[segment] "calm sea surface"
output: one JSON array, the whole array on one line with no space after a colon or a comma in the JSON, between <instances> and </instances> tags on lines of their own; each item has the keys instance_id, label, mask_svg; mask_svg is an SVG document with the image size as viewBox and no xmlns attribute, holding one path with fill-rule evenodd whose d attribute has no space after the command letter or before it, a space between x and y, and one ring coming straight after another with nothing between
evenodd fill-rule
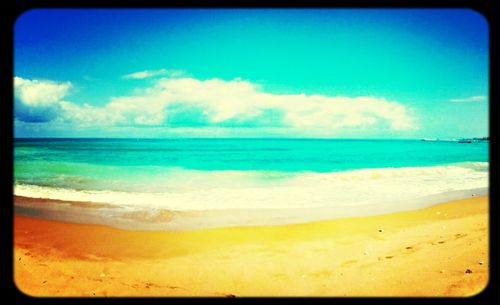
<instances>
[{"instance_id":1,"label":"calm sea surface","mask_svg":"<svg viewBox=\"0 0 500 305\"><path fill-rule=\"evenodd\" d=\"M314 139L16 139L14 145L14 174L15 194L28 197L113 204L115 211L151 211L164 209L174 211L237 209L325 209L340 211L344 208L359 206L370 207L385 206L385 210L403 210L406 201L409 207L432 197L456 194L488 188L488 143L483 142L467 144L452 142L408 140L336 140Z\"/></svg>"}]
</instances>

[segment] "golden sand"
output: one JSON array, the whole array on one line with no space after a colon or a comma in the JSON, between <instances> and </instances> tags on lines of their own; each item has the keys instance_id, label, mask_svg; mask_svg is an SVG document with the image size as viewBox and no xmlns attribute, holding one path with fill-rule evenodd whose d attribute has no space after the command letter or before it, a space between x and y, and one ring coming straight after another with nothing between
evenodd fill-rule
<instances>
[{"instance_id":1,"label":"golden sand","mask_svg":"<svg viewBox=\"0 0 500 305\"><path fill-rule=\"evenodd\" d=\"M152 231L125 231L103 226L65 223L18 216L15 218L14 276L17 287L27 294L34 296L468 296L478 293L487 285L489 269L488 236L488 196L442 204L416 211L396 213L387 215L322 221L304 224L213 229L178 232Z\"/></svg>"}]
</instances>

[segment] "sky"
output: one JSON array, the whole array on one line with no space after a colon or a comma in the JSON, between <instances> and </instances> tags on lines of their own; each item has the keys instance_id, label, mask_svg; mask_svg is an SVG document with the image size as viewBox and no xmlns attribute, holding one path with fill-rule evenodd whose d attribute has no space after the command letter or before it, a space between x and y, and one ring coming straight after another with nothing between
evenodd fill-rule
<instances>
[{"instance_id":1,"label":"sky","mask_svg":"<svg viewBox=\"0 0 500 305\"><path fill-rule=\"evenodd\" d=\"M480 137L488 135L488 23L478 12L464 9L116 9L36 9L25 12L17 19L14 29L14 137L266 137L377 138L444 138Z\"/></svg>"}]
</instances>

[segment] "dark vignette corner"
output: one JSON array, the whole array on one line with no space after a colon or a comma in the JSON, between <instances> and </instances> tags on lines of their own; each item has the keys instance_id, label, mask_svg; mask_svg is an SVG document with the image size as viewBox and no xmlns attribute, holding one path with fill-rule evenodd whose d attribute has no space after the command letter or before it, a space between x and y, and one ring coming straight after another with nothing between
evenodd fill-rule
<instances>
[{"instance_id":1,"label":"dark vignette corner","mask_svg":"<svg viewBox=\"0 0 500 305\"><path fill-rule=\"evenodd\" d=\"M31 9L46 8L132 8L149 7L153 8L172 7L280 7L284 5L274 1L231 1L217 0L209 2L205 1L177 1L163 2L148 0L124 2L108 0L99 1L89 0L64 1L50 0L40 1L13 1L0 4L0 23L3 45L1 56L2 67L0 77L4 102L0 105L3 117L0 128L3 141L2 149L3 171L2 191L4 202L0 215L3 246L1 254L1 270L0 285L8 292L5 297L20 303L79 303L91 301L101 303L121 303L125 301L131 303L144 303L144 301L153 303L178 301L179 299L171 299L151 298L147 299L135 298L88 299L82 298L32 298L23 294L15 285L13 278L13 158L13 113L14 37L15 22L24 13ZM499 275L500 271L498 246L500 242L499 231L498 184L500 172L499 162L500 150L498 146L500 127L498 110L500 101L499 58L500 50L499 46L500 32L499 24L500 14L500 0L456 0L452 1L442 0L341 0L326 2L312 0L294 4L298 7L303 7L404 8L456 8L471 9L482 15L489 25L490 50L489 97L490 156L490 276L488 286L475 296L464 298L379 298L375 299L365 298L317 298L313 300L340 303L351 303L381 301L385 303L399 304L400 302L419 303L432 302L454 304L474 303L481 304L500 304ZM284 300L303 302L300 298ZM209 301L214 299L203 299Z\"/></svg>"}]
</instances>

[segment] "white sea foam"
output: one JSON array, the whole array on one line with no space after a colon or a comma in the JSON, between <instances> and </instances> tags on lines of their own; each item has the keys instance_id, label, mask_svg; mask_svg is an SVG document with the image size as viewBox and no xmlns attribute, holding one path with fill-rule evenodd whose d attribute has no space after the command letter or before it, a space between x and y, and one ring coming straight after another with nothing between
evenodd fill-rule
<instances>
[{"instance_id":1,"label":"white sea foam","mask_svg":"<svg viewBox=\"0 0 500 305\"><path fill-rule=\"evenodd\" d=\"M465 162L451 165L419 167L365 169L328 173L305 172L292 174L252 171L186 171L175 185L170 182L166 192L129 192L78 190L21 184L16 184L14 191L15 195L28 197L113 204L126 210L168 209L174 211L240 209L324 209L339 210L357 207L378 207L377 211L405 210L409 206L416 206L429 203L429 198L442 198L444 194L456 194L460 192L488 188L488 162ZM217 183L196 183L202 181L210 181L212 176ZM259 178L266 177L260 183L254 182ZM235 179L242 180L238 184Z\"/></svg>"}]
</instances>

